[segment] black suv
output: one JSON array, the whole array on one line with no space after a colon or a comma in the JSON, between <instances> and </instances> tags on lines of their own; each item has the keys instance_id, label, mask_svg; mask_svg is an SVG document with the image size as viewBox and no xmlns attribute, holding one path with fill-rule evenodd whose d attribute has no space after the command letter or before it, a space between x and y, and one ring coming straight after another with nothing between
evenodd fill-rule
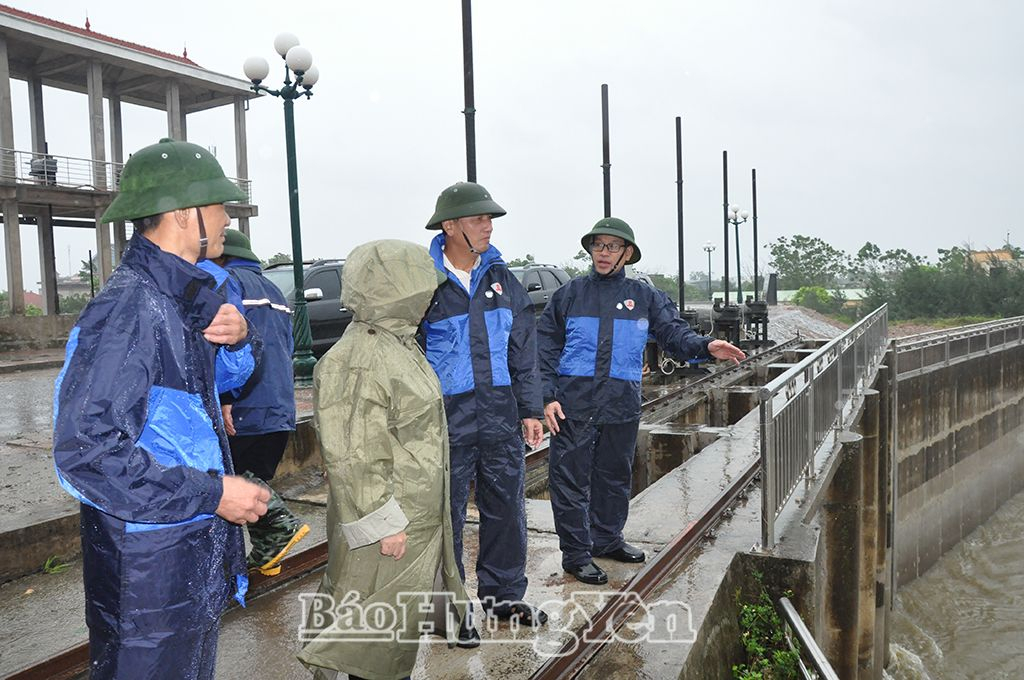
<instances>
[{"instance_id":1,"label":"black suv","mask_svg":"<svg viewBox=\"0 0 1024 680\"><path fill-rule=\"evenodd\" d=\"M571 277L562 269L553 265L541 264L530 264L525 266L510 267L509 269L523 285L530 297L533 304L535 315L540 316L551 296L556 290L569 281Z\"/></svg>"},{"instance_id":2,"label":"black suv","mask_svg":"<svg viewBox=\"0 0 1024 680\"><path fill-rule=\"evenodd\" d=\"M345 260L318 260L305 262L303 266L304 276L304 290L313 343L312 352L317 359L324 355L340 338L352 319L353 313L341 304L341 274ZM292 263L282 263L269 266L263 270L264 275L280 289L290 305L294 305L294 271Z\"/></svg>"}]
</instances>

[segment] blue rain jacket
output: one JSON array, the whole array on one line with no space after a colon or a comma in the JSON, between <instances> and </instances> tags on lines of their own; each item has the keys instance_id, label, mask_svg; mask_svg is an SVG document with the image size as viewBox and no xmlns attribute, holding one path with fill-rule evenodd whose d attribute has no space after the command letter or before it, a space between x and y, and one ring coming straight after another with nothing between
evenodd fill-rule
<instances>
[{"instance_id":1,"label":"blue rain jacket","mask_svg":"<svg viewBox=\"0 0 1024 680\"><path fill-rule=\"evenodd\" d=\"M201 335L225 301L211 276L175 255L164 252L146 238L135 235L120 264L98 296L84 309L69 336L64 366L56 380L54 398L54 460L60 484L82 504L83 576L86 588L86 618L98 659L111 668L92 667L93 677L164 677L167 645L180 644L189 634L211 629L232 593L242 603L247 583L241 528L214 515L222 494L221 476L233 472L217 394L244 385L258 362L261 342L251 325L246 339L234 346L217 348ZM186 668L175 672L188 678Z\"/></svg>"},{"instance_id":2,"label":"blue rain jacket","mask_svg":"<svg viewBox=\"0 0 1024 680\"><path fill-rule=\"evenodd\" d=\"M640 419L643 354L648 335L652 334L663 349L686 358L708 358L707 347L711 340L692 331L686 322L678 318L677 309L665 293L637 280L626 278L623 269L609 277L602 277L592 270L588 275L575 278L554 293L538 323L538 356L543 386L544 402L559 401L567 418L598 423L621 423Z\"/></svg>"},{"instance_id":3,"label":"blue rain jacket","mask_svg":"<svg viewBox=\"0 0 1024 680\"><path fill-rule=\"evenodd\" d=\"M539 376L537 371L535 321L530 299L517 278L509 271L498 250L493 245L481 254L480 266L472 271L469 291L443 264L444 233L433 238L430 249L436 268L447 276L447 281L438 286L421 328L427 359L439 377L444 396L451 446L468 446L498 442L521 436L521 419L543 417Z\"/></svg>"},{"instance_id":4,"label":"blue rain jacket","mask_svg":"<svg viewBox=\"0 0 1024 680\"><path fill-rule=\"evenodd\" d=\"M238 285L241 310L249 323L257 329L262 340L262 358L255 372L245 386L232 392L229 400L232 404L232 416L237 435L256 435L295 430L296 414L292 360L293 346L292 313L281 291L270 280L263 276L259 263L240 259L227 262L229 285Z\"/></svg>"}]
</instances>

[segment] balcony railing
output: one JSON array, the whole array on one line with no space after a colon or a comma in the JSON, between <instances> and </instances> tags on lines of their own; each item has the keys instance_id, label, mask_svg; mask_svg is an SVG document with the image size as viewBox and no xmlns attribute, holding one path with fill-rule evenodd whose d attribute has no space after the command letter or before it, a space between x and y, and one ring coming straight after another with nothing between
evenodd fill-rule
<instances>
[{"instance_id":1,"label":"balcony railing","mask_svg":"<svg viewBox=\"0 0 1024 680\"><path fill-rule=\"evenodd\" d=\"M0 180L24 184L99 191L117 191L122 164L97 160L21 151L10 149L0 148ZM252 204L252 181L247 179L229 178L247 195L246 203Z\"/></svg>"}]
</instances>

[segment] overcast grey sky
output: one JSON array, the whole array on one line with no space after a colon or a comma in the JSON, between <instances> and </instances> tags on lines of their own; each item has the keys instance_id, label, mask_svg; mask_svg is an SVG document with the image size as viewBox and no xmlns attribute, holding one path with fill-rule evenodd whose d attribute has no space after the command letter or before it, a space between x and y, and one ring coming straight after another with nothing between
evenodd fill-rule
<instances>
[{"instance_id":1,"label":"overcast grey sky","mask_svg":"<svg viewBox=\"0 0 1024 680\"><path fill-rule=\"evenodd\" d=\"M724 1L478 0L474 5L478 176L509 214L496 222L493 241L508 259L531 252L539 261L561 263L577 253L580 237L602 214L600 84L611 87L612 210L632 225L645 255L638 269L670 273L676 271L675 116L683 116L687 271L706 270L705 240L716 243L714 273L722 273L721 151L729 150L731 202L750 207L750 168L757 168L761 244L795 233L817 236L853 254L866 240L933 258L936 248L969 242L981 248L1024 242L1016 196L1022 185L1024 98L1024 6L1008 1L951 2ZM10 0L16 7L80 26L88 13L93 30L178 54L186 44L190 58L207 69L241 77L241 63L252 54L275 61L272 42L278 31L292 31L313 53L321 74L313 99L296 103L304 255L343 257L358 243L375 238L401 238L426 243L433 234L422 229L440 188L465 178L460 0L212 3L187 0L156 5L105 0L42 2ZM254 248L263 257L290 250L281 101L267 97L252 102L248 117L250 173L261 215L252 222ZM54 155L89 156L85 96L46 89L47 135ZM188 117L189 141L215 146L229 175L234 169L232 115L228 107ZM165 113L124 105L125 149L128 153L167 134ZM89 231L58 229L57 269L74 271L94 242ZM13 82L17 149L30 149L25 85ZM23 226L26 289L39 280L34 229ZM745 269L752 267L750 223L741 235ZM275 69L267 85L280 82Z\"/></svg>"}]
</instances>

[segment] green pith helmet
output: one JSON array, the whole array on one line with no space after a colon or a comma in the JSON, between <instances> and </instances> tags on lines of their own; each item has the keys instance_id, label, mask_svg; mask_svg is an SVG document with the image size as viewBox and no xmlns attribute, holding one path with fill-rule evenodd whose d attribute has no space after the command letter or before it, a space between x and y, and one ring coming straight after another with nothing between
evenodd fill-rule
<instances>
[{"instance_id":1,"label":"green pith helmet","mask_svg":"<svg viewBox=\"0 0 1024 680\"><path fill-rule=\"evenodd\" d=\"M581 240L582 247L587 253L591 252L590 248L593 237L599 235L606 235L621 238L634 248L633 256L624 264L633 264L641 260L641 252L636 243L632 229L625 221L614 217L607 217L598 221L590 231Z\"/></svg>"},{"instance_id":2,"label":"green pith helmet","mask_svg":"<svg viewBox=\"0 0 1024 680\"><path fill-rule=\"evenodd\" d=\"M230 201L248 200L246 194L226 177L218 161L209 151L197 145L165 138L158 143L143 148L131 156L121 171L118 195L100 218L103 223L134 219L166 213L178 209L220 204Z\"/></svg>"},{"instance_id":3,"label":"green pith helmet","mask_svg":"<svg viewBox=\"0 0 1024 680\"><path fill-rule=\"evenodd\" d=\"M224 256L231 256L259 263L260 260L251 249L251 244L249 238L243 233L236 229L225 229L225 241L223 253Z\"/></svg>"},{"instance_id":4,"label":"green pith helmet","mask_svg":"<svg viewBox=\"0 0 1024 680\"><path fill-rule=\"evenodd\" d=\"M446 220L487 214L494 218L505 215L506 211L497 204L483 186L472 182L459 182L444 189L437 199L434 213L426 226L427 229L441 229L441 223Z\"/></svg>"}]
</instances>

